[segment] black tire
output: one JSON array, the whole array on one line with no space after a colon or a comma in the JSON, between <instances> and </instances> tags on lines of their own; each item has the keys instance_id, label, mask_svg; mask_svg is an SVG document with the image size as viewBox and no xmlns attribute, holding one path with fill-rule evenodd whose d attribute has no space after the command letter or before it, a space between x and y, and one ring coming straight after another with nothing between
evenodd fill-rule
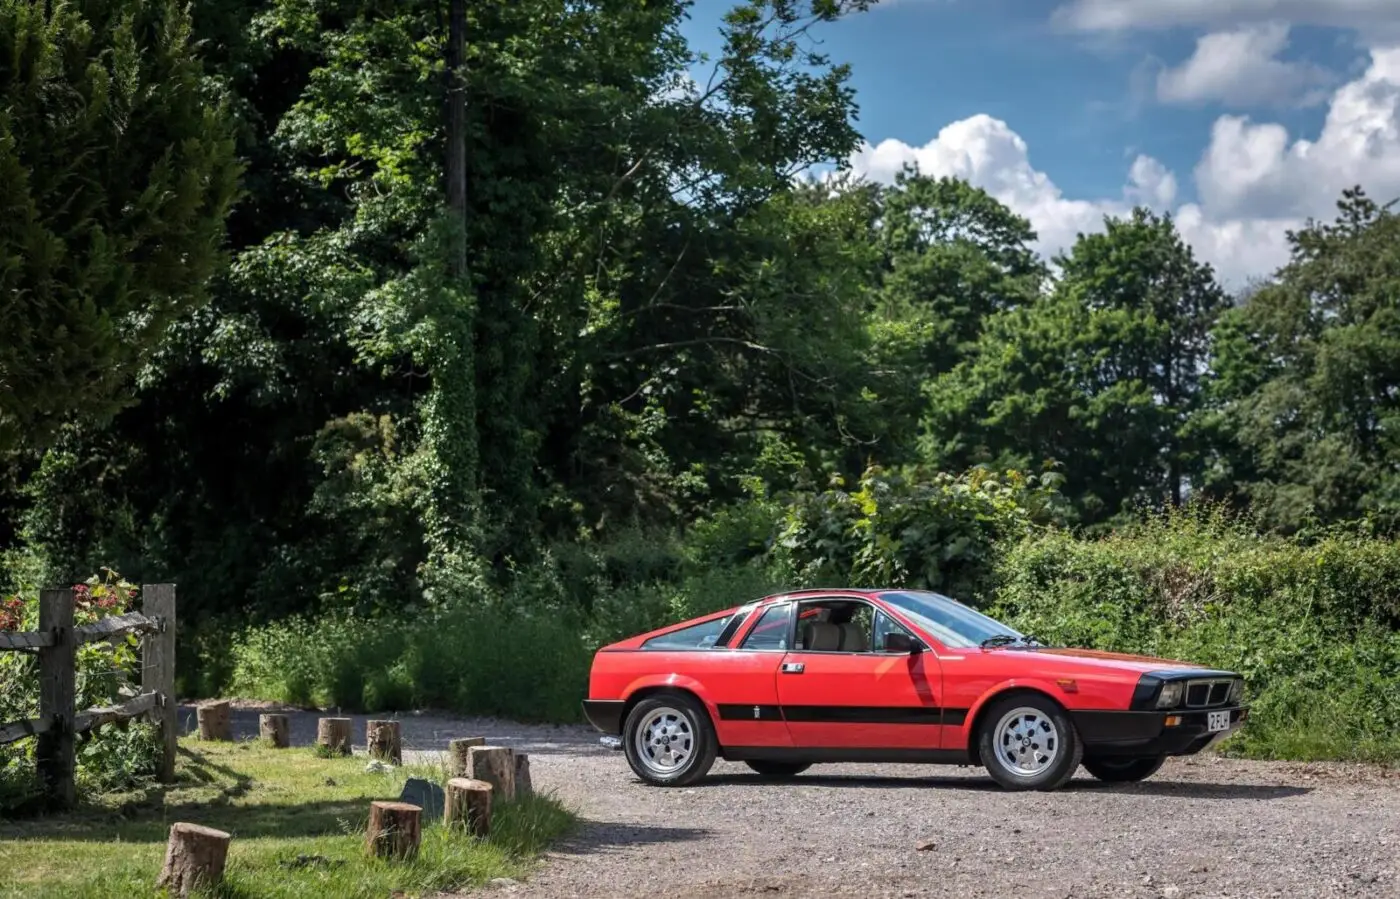
<instances>
[{"instance_id":1,"label":"black tire","mask_svg":"<svg viewBox=\"0 0 1400 899\"><path fill-rule=\"evenodd\" d=\"M1048 791L1058 789L1069 781L1082 761L1083 747L1073 723L1061 705L1040 693L1018 692L993 701L982 717L976 736L980 759L992 778L1005 789L1021 791L1032 790ZM1029 767L1033 768L1047 748L1054 750L1050 760L1037 770L1018 769L1001 758L997 751L997 733L1006 717L1020 710L1031 714L1009 720L1009 725L1037 723L1025 731L1026 743L1008 745L1008 755L1024 753ZM1035 743L1037 734L1049 745Z\"/></svg>"},{"instance_id":2,"label":"black tire","mask_svg":"<svg viewBox=\"0 0 1400 899\"><path fill-rule=\"evenodd\" d=\"M707 712L697 700L687 694L667 693L647 697L636 704L628 715L623 730L623 746L625 755L634 773L648 784L659 786L684 786L694 783L706 775L713 766L718 750L716 735ZM650 748L644 754L637 737L638 730L656 721L658 714L673 719L663 727L651 729L667 744ZM683 758L673 767L662 764L662 757L668 755L672 739L687 750Z\"/></svg>"},{"instance_id":3,"label":"black tire","mask_svg":"<svg viewBox=\"0 0 1400 899\"><path fill-rule=\"evenodd\" d=\"M784 779L794 777L811 767L811 763L773 761L769 760L752 760L745 763L754 771L765 778Z\"/></svg>"},{"instance_id":4,"label":"black tire","mask_svg":"<svg viewBox=\"0 0 1400 899\"><path fill-rule=\"evenodd\" d=\"M1083 760L1083 766L1092 776L1101 781L1112 783L1128 783L1141 781L1155 774L1163 765L1166 759L1165 755L1142 758L1087 758Z\"/></svg>"}]
</instances>

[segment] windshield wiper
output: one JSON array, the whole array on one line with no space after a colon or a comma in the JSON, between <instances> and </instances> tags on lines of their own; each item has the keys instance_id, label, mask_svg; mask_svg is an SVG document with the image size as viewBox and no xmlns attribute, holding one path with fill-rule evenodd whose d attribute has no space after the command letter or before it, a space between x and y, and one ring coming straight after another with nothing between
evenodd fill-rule
<instances>
[{"instance_id":1,"label":"windshield wiper","mask_svg":"<svg viewBox=\"0 0 1400 899\"><path fill-rule=\"evenodd\" d=\"M1008 634L997 634L986 639L981 642L981 647L986 648L1006 645L1017 642L1018 637Z\"/></svg>"},{"instance_id":2,"label":"windshield wiper","mask_svg":"<svg viewBox=\"0 0 1400 899\"><path fill-rule=\"evenodd\" d=\"M1047 645L1037 637L1029 634L1020 637L1018 641L1026 645L1041 646Z\"/></svg>"}]
</instances>

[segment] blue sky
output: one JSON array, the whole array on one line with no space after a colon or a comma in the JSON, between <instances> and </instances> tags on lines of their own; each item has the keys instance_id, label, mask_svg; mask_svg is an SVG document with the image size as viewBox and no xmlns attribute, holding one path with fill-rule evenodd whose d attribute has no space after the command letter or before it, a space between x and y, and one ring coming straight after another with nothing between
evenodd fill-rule
<instances>
[{"instance_id":1,"label":"blue sky","mask_svg":"<svg viewBox=\"0 0 1400 899\"><path fill-rule=\"evenodd\" d=\"M1341 188L1357 182L1384 199L1400 195L1400 0L886 0L871 10L822 27L817 33L834 61L851 63L860 111L858 126L871 147L853 162L868 177L885 178L905 160L937 174L965 176L1031 218L1050 253L1102 219L1141 201L1177 215L1184 235L1232 283L1267 274L1287 257L1283 233L1309 216L1329 217ZM718 49L717 27L729 0L698 0L686 32L697 49Z\"/></svg>"}]
</instances>

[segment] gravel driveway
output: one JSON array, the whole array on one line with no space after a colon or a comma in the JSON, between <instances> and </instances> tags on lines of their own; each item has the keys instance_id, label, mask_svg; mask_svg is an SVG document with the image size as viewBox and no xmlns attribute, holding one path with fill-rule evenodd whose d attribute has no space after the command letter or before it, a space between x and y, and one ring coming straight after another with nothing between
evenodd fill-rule
<instances>
[{"instance_id":1,"label":"gravel driveway","mask_svg":"<svg viewBox=\"0 0 1400 899\"><path fill-rule=\"evenodd\" d=\"M591 728L534 726L427 715L401 715L406 750L441 751L452 737L480 735L530 754L535 789L554 793L583 816L582 831L551 854L529 883L488 887L481 894L538 897L916 896L993 897L1290 897L1350 896L1400 898L1400 771L1350 766L1247 762L1209 758L1174 760L1146 783L1125 787L1102 786L1082 772L1064 791L1051 794L1012 794L999 791L980 769L905 765L832 765L815 767L787 785L766 784L740 763L718 762L709 778L690 788L671 790L643 786L631 773L621 753L600 748ZM294 743L314 741L315 713L293 714ZM234 713L235 734L256 733L256 710ZM365 716L356 716L354 739L363 741Z\"/></svg>"}]
</instances>

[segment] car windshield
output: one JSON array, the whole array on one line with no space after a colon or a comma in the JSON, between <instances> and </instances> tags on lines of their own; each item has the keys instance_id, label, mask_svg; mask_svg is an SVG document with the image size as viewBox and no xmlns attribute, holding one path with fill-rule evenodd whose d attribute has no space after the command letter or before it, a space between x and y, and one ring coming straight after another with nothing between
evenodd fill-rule
<instances>
[{"instance_id":1,"label":"car windshield","mask_svg":"<svg viewBox=\"0 0 1400 899\"><path fill-rule=\"evenodd\" d=\"M946 646L964 648L981 646L983 642L1000 635L1023 640L1024 635L1012 628L941 594L923 591L881 592L880 597L906 615L917 625Z\"/></svg>"}]
</instances>

